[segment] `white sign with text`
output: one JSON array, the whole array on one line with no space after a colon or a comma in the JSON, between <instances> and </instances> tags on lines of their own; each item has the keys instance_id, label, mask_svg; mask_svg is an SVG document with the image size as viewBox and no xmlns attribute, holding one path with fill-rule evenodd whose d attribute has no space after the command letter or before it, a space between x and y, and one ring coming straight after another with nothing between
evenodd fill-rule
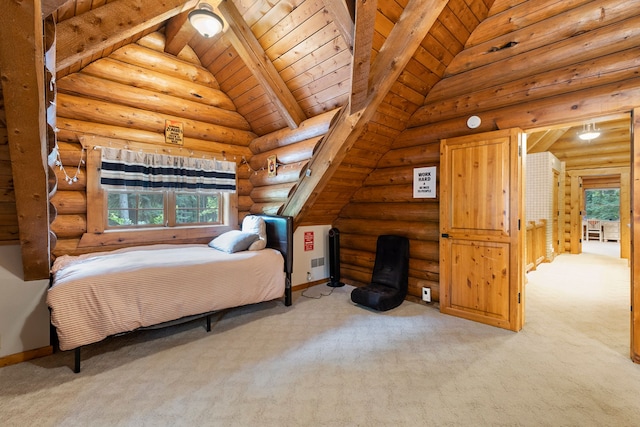
<instances>
[{"instance_id":1,"label":"white sign with text","mask_svg":"<svg viewBox=\"0 0 640 427\"><path fill-rule=\"evenodd\" d=\"M413 198L436 198L436 166L431 167L414 168L413 185Z\"/></svg>"}]
</instances>

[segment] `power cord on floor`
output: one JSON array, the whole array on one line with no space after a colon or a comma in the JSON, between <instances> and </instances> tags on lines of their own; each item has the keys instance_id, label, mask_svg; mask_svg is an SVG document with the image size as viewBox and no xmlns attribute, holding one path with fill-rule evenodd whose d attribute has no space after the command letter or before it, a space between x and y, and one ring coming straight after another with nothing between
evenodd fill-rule
<instances>
[{"instance_id":1,"label":"power cord on floor","mask_svg":"<svg viewBox=\"0 0 640 427\"><path fill-rule=\"evenodd\" d=\"M335 288L333 287L331 287L331 289L329 293L325 293L327 294L321 292L319 295L315 296L305 295L305 292L313 286L309 286L302 291L301 296L312 299L319 299L325 296L330 296L333 292Z\"/></svg>"}]
</instances>

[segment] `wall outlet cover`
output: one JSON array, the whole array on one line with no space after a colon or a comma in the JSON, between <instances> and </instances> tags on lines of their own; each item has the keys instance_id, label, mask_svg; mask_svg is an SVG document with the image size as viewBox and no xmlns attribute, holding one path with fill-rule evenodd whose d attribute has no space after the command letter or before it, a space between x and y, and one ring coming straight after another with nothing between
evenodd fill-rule
<instances>
[{"instance_id":1,"label":"wall outlet cover","mask_svg":"<svg viewBox=\"0 0 640 427\"><path fill-rule=\"evenodd\" d=\"M426 287L423 287L422 290L422 300L426 302L431 302L431 292L430 288Z\"/></svg>"}]
</instances>

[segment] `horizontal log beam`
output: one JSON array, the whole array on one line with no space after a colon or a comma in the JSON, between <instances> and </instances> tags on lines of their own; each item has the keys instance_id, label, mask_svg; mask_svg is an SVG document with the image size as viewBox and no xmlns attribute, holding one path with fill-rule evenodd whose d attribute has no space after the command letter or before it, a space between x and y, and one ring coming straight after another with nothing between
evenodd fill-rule
<instances>
[{"instance_id":1,"label":"horizontal log beam","mask_svg":"<svg viewBox=\"0 0 640 427\"><path fill-rule=\"evenodd\" d=\"M501 85L469 91L462 97L455 97L433 102L427 102L414 114L409 122L409 127L413 127L428 123L440 121L462 116L478 115L483 112L524 102L556 96L566 93L568 86L572 91L587 90L592 87L619 82L637 76L637 70L640 65L640 48L636 47L631 49L561 68L554 69L534 75L530 75ZM523 58L523 60L532 61L536 58Z\"/></svg>"},{"instance_id":2,"label":"horizontal log beam","mask_svg":"<svg viewBox=\"0 0 640 427\"><path fill-rule=\"evenodd\" d=\"M267 170L267 158L275 154L278 165L279 164L292 164L298 162L307 162L312 156L322 137L316 137L293 144L285 146L266 152L254 155L250 158L249 163L251 167L254 171Z\"/></svg>"},{"instance_id":3,"label":"horizontal log beam","mask_svg":"<svg viewBox=\"0 0 640 427\"><path fill-rule=\"evenodd\" d=\"M532 75L546 72L550 68L556 69L595 59L611 53L611 46L616 46L617 51L621 51L637 47L640 36L640 16L635 16L617 24L599 28L555 43L532 50L522 55L516 55L503 60L497 61L483 67L481 72L468 73L464 72L441 80L428 94L425 103L429 103L451 98L464 97L469 87L480 89L497 86Z\"/></svg>"},{"instance_id":4,"label":"horizontal log beam","mask_svg":"<svg viewBox=\"0 0 640 427\"><path fill-rule=\"evenodd\" d=\"M173 55L168 54L134 43L130 43L116 50L109 55L109 58L150 70L191 82L219 90L220 88L219 84L213 75L205 68L199 65L183 61Z\"/></svg>"},{"instance_id":5,"label":"horizontal log beam","mask_svg":"<svg viewBox=\"0 0 640 427\"><path fill-rule=\"evenodd\" d=\"M58 215L51 225L51 230L60 238L76 238L82 236L87 230L87 223L86 214L70 214L66 215Z\"/></svg>"},{"instance_id":6,"label":"horizontal log beam","mask_svg":"<svg viewBox=\"0 0 640 427\"><path fill-rule=\"evenodd\" d=\"M395 234L407 237L410 239L439 241L439 232L438 223L434 222L391 221L377 220L363 221L359 220L339 218L334 224L336 228L347 230L351 233L368 235Z\"/></svg>"},{"instance_id":7,"label":"horizontal log beam","mask_svg":"<svg viewBox=\"0 0 640 427\"><path fill-rule=\"evenodd\" d=\"M332 120L340 109L334 109L308 119L301 123L299 127L295 129L285 128L254 139L249 145L250 149L254 154L258 154L266 152L288 145L299 142L326 134Z\"/></svg>"},{"instance_id":8,"label":"horizontal log beam","mask_svg":"<svg viewBox=\"0 0 640 427\"><path fill-rule=\"evenodd\" d=\"M208 105L229 110L235 111L235 106L229 97L222 91L193 82L169 76L165 74L111 59L107 57L93 62L82 69L82 73L108 80L112 80L122 84L149 90Z\"/></svg>"},{"instance_id":9,"label":"horizontal log beam","mask_svg":"<svg viewBox=\"0 0 640 427\"><path fill-rule=\"evenodd\" d=\"M238 163L244 157L250 155L250 150L246 147L229 144L223 144L211 141L205 141L192 138L184 138L184 144L180 147L166 144L164 134L124 127L100 124L87 121L76 120L58 116L59 138L65 141L79 142L82 135L110 138L127 141L128 146L150 149L149 145L153 145L156 149L168 152L176 150L180 152L200 151L213 157L218 156L229 159L237 158Z\"/></svg>"},{"instance_id":10,"label":"horizontal log beam","mask_svg":"<svg viewBox=\"0 0 640 427\"><path fill-rule=\"evenodd\" d=\"M249 178L254 187L293 182L297 182L298 180L305 171L308 163L306 161L292 164L278 166L275 177L270 177L268 169L261 169L252 173ZM240 169L242 169L241 165Z\"/></svg>"},{"instance_id":11,"label":"horizontal log beam","mask_svg":"<svg viewBox=\"0 0 640 427\"><path fill-rule=\"evenodd\" d=\"M480 115L482 122L479 128L470 131L466 124L467 116L436 122L405 130L398 138L394 144L397 148L416 146L431 143L437 143L440 139L510 128L520 128L526 131L530 129L536 129L580 121L592 118L627 113L635 106L640 104L640 77L620 82L564 94L549 98L514 105L495 110L488 111Z\"/></svg>"},{"instance_id":12,"label":"horizontal log beam","mask_svg":"<svg viewBox=\"0 0 640 427\"><path fill-rule=\"evenodd\" d=\"M439 207L438 203L405 203L357 202L351 202L340 211L340 218L363 219L363 220L376 219L386 219L390 221L439 221Z\"/></svg>"},{"instance_id":13,"label":"horizontal log beam","mask_svg":"<svg viewBox=\"0 0 640 427\"><path fill-rule=\"evenodd\" d=\"M197 0L167 0L160 2L145 3L143 7L138 0L117 0L109 3L63 21L57 25L57 71L75 64L152 27L160 25L169 18L196 6Z\"/></svg>"},{"instance_id":14,"label":"horizontal log beam","mask_svg":"<svg viewBox=\"0 0 640 427\"><path fill-rule=\"evenodd\" d=\"M57 104L58 116L88 121L94 123L116 126L126 125L133 128L164 134L165 130L166 120L182 122L184 131L184 137L243 146L247 146L255 136L252 132L230 128L176 116L172 116L138 108L130 107L112 103L60 93Z\"/></svg>"},{"instance_id":15,"label":"horizontal log beam","mask_svg":"<svg viewBox=\"0 0 640 427\"><path fill-rule=\"evenodd\" d=\"M618 0L604 0L596 2L587 2L572 9L564 2L555 2L555 8L561 7L563 11L555 10L556 14L551 15L553 9L544 10L539 5L527 4L531 20L535 15L540 21L531 23L523 28L513 28L508 32L474 46L467 46L461 53L456 56L448 66L444 78L526 53L545 46L552 45L558 40L572 39L574 36L623 21L637 12L637 6L629 2L622 2ZM489 18L480 25L491 27L491 21L496 19Z\"/></svg>"},{"instance_id":16,"label":"horizontal log beam","mask_svg":"<svg viewBox=\"0 0 640 427\"><path fill-rule=\"evenodd\" d=\"M284 183L282 184L278 184L266 186L255 187L251 190L250 195L251 199L256 203L268 203L285 200L290 194L296 183Z\"/></svg>"},{"instance_id":17,"label":"horizontal log beam","mask_svg":"<svg viewBox=\"0 0 640 427\"><path fill-rule=\"evenodd\" d=\"M58 215L77 214L86 214L87 210L87 201L86 192L82 191L57 191L55 195L51 198L51 202L56 208Z\"/></svg>"},{"instance_id":18,"label":"horizontal log beam","mask_svg":"<svg viewBox=\"0 0 640 427\"><path fill-rule=\"evenodd\" d=\"M173 116L202 121L216 125L247 131L251 130L250 126L246 119L236 111L224 109L150 90L138 88L82 73L74 73L64 77L57 82L58 88L58 93L62 93L99 99L106 102L152 111Z\"/></svg>"}]
</instances>

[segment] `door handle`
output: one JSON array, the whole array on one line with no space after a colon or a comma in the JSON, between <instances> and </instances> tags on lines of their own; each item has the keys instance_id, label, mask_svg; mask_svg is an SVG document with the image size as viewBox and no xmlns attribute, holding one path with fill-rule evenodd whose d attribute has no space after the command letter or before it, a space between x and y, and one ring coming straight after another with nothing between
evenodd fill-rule
<instances>
[{"instance_id":1,"label":"door handle","mask_svg":"<svg viewBox=\"0 0 640 427\"><path fill-rule=\"evenodd\" d=\"M450 237L448 233L442 233L441 236L443 238L448 238Z\"/></svg>"}]
</instances>

